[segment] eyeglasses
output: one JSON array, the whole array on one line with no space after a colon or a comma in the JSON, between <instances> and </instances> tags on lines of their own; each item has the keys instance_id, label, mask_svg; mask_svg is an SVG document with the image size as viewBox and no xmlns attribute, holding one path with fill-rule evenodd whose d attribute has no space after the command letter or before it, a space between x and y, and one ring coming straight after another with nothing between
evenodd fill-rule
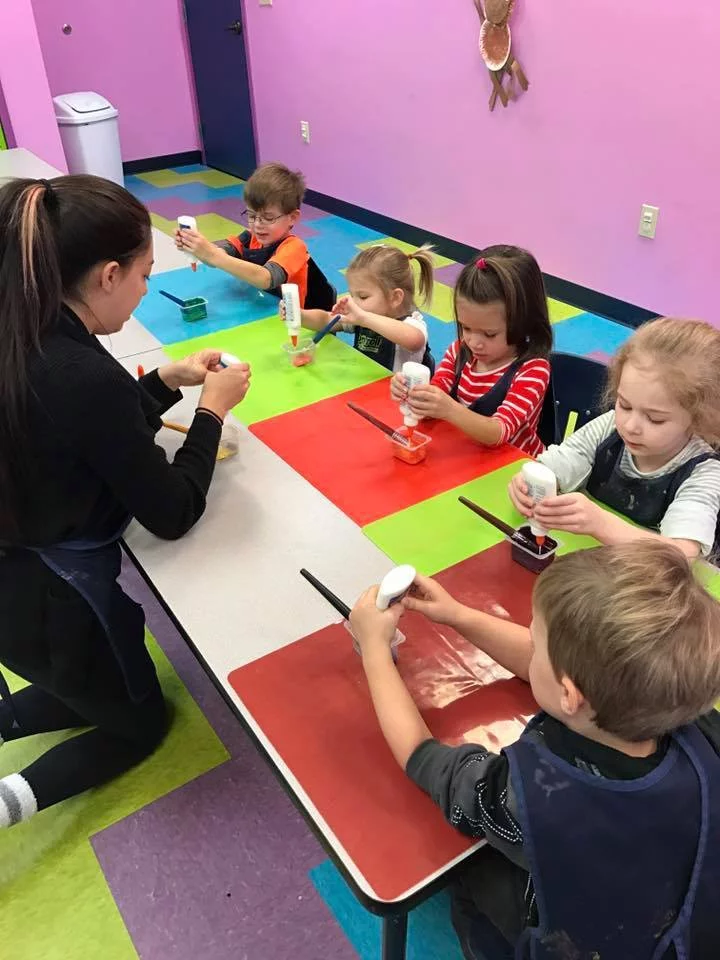
<instances>
[{"instance_id":1,"label":"eyeglasses","mask_svg":"<svg viewBox=\"0 0 720 960\"><path fill-rule=\"evenodd\" d=\"M277 222L288 214L281 214L277 216L271 217L246 210L243 212L246 216L249 224L266 225L271 225Z\"/></svg>"}]
</instances>

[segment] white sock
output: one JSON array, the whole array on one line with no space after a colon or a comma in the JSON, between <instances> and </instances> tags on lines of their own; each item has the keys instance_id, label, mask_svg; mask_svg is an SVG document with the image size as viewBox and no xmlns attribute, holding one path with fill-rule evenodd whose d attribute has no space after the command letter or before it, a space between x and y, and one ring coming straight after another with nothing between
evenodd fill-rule
<instances>
[{"instance_id":1,"label":"white sock","mask_svg":"<svg viewBox=\"0 0 720 960\"><path fill-rule=\"evenodd\" d=\"M29 784L22 775L16 773L0 779L0 828L11 826L28 819L37 812L37 801Z\"/></svg>"}]
</instances>

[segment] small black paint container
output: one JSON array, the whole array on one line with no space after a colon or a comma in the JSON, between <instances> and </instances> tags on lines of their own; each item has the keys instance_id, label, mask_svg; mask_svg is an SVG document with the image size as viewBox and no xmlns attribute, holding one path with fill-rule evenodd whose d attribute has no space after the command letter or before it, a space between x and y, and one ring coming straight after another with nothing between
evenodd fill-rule
<instances>
[{"instance_id":1,"label":"small black paint container","mask_svg":"<svg viewBox=\"0 0 720 960\"><path fill-rule=\"evenodd\" d=\"M534 544L535 538L531 531L530 526L526 525L520 528L517 532L527 538L530 544L526 547L509 538L512 559L533 573L539 574L553 562L557 550L561 543L547 535L541 548L530 546Z\"/></svg>"}]
</instances>

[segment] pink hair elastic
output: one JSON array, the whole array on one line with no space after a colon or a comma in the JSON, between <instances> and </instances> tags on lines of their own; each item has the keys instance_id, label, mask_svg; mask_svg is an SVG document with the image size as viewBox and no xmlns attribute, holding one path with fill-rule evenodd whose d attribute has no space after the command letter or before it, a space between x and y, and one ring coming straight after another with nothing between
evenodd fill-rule
<instances>
[{"instance_id":1,"label":"pink hair elastic","mask_svg":"<svg viewBox=\"0 0 720 960\"><path fill-rule=\"evenodd\" d=\"M484 270L487 268L487 264L485 258L481 257L476 261L476 267L480 270Z\"/></svg>"}]
</instances>

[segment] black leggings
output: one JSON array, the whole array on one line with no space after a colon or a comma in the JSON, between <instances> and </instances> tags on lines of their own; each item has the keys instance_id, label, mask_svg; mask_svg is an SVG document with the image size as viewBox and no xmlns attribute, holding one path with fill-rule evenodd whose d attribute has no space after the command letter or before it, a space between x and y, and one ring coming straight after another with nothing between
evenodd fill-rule
<instances>
[{"instance_id":1,"label":"black leggings","mask_svg":"<svg viewBox=\"0 0 720 960\"><path fill-rule=\"evenodd\" d=\"M91 608L73 588L47 568L39 557L27 551L18 551L0 556L0 662L32 684L12 696L18 727L14 727L10 705L0 701L0 735L5 741L63 729L94 727L52 748L20 772L32 789L40 810L116 777L148 756L163 739L167 726L166 707L152 661L146 650L149 694L140 702L131 701L120 669L101 625ZM144 637L128 637L128 643L144 645Z\"/></svg>"}]
</instances>

